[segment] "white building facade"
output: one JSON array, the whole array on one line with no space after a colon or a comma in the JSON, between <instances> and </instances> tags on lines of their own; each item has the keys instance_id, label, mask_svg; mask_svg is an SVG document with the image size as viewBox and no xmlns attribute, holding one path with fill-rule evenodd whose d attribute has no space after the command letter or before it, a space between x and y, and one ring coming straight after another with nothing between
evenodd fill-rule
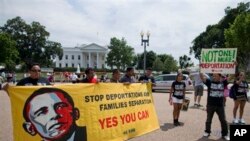
<instances>
[{"instance_id":1,"label":"white building facade","mask_svg":"<svg viewBox=\"0 0 250 141\"><path fill-rule=\"evenodd\" d=\"M55 60L56 67L62 68L66 67L70 67L77 68L78 64L81 68L85 68L90 67L95 68L102 69L106 67L105 60L106 62L106 57L108 52L108 48L103 46L98 45L94 43L87 45L85 45L85 44L78 47L79 46L72 48L74 47L63 47L63 55L62 60L59 60L59 58L57 56Z\"/></svg>"}]
</instances>

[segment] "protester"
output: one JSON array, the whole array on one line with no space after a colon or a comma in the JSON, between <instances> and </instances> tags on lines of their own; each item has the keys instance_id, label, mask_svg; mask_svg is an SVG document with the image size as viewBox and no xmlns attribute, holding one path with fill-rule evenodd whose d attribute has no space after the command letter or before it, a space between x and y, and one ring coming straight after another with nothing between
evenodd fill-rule
<instances>
[{"instance_id":1,"label":"protester","mask_svg":"<svg viewBox=\"0 0 250 141\"><path fill-rule=\"evenodd\" d=\"M247 99L247 92L249 91L248 86L249 88L247 81L245 79L245 74L244 72L240 72L237 78L234 82L234 85L236 90L236 94L234 100L234 105L233 114L234 120L233 118L233 123L236 124L240 123L241 124L245 124L245 122L243 118L244 110ZM237 112L239 106L240 106L239 117L239 119L236 118Z\"/></svg>"},{"instance_id":2,"label":"protester","mask_svg":"<svg viewBox=\"0 0 250 141\"><path fill-rule=\"evenodd\" d=\"M202 79L200 77L200 73L198 72L194 72L196 73L190 73L190 77L193 78L194 82L194 106L197 107L201 107L202 105L200 104L201 98L203 95L204 88L203 84L204 86Z\"/></svg>"},{"instance_id":3,"label":"protester","mask_svg":"<svg viewBox=\"0 0 250 141\"><path fill-rule=\"evenodd\" d=\"M110 82L115 83L119 83L120 81L120 71L118 69L114 69L112 72L112 79L111 77Z\"/></svg>"},{"instance_id":4,"label":"protester","mask_svg":"<svg viewBox=\"0 0 250 141\"><path fill-rule=\"evenodd\" d=\"M126 70L126 74L121 78L121 82L124 83L135 83L136 82L134 76L134 68L130 67L129 66Z\"/></svg>"},{"instance_id":5,"label":"protester","mask_svg":"<svg viewBox=\"0 0 250 141\"><path fill-rule=\"evenodd\" d=\"M41 77L41 72L40 65L38 63L34 63L28 66L30 76L29 74L29 77L24 78L20 80L17 84L17 86L23 86L38 85L51 85L49 81L48 82L47 78Z\"/></svg>"},{"instance_id":6,"label":"protester","mask_svg":"<svg viewBox=\"0 0 250 141\"><path fill-rule=\"evenodd\" d=\"M48 78L41 77L41 72L40 65L37 63L33 63L29 65L28 64L29 76L20 80L16 85L19 86L34 86L43 85L43 86L47 85L51 85L51 83L46 79ZM7 82L7 84L3 86L3 90L5 90L8 94L8 89L9 85Z\"/></svg>"},{"instance_id":7,"label":"protester","mask_svg":"<svg viewBox=\"0 0 250 141\"><path fill-rule=\"evenodd\" d=\"M229 90L227 85L225 85L224 88L224 106L226 106L226 102L227 98L229 95ZM228 75L222 75L222 80L220 81L228 80Z\"/></svg>"},{"instance_id":8,"label":"protester","mask_svg":"<svg viewBox=\"0 0 250 141\"><path fill-rule=\"evenodd\" d=\"M153 76L152 75L152 68L147 68L145 75L139 77L139 82L152 82L152 84L155 84L155 80Z\"/></svg>"},{"instance_id":9,"label":"protester","mask_svg":"<svg viewBox=\"0 0 250 141\"><path fill-rule=\"evenodd\" d=\"M173 82L170 90L169 101L172 105L173 102L173 122L175 126L179 126L180 125L179 121L180 111L182 106L183 100L185 97L185 88L186 86L184 82L182 82L183 78L183 74L182 73L178 73L175 81Z\"/></svg>"},{"instance_id":10,"label":"protester","mask_svg":"<svg viewBox=\"0 0 250 141\"><path fill-rule=\"evenodd\" d=\"M80 82L85 83L98 83L98 81L96 77L95 78L95 73L93 69L91 68L87 68L85 71L86 77Z\"/></svg>"},{"instance_id":11,"label":"protester","mask_svg":"<svg viewBox=\"0 0 250 141\"><path fill-rule=\"evenodd\" d=\"M227 80L225 80L221 81L221 74L217 73L214 73L212 77L212 80L208 79L201 73L200 76L204 83L207 87L208 88L207 93L208 91L207 102L207 108L206 106L207 112L206 127L205 131L203 135L204 137L208 137L210 135L211 131L211 125L214 113L216 112L219 118L221 124L222 132L221 130L222 138L226 140L230 140L229 136L228 135L228 127L225 114L224 103L224 89L225 85L229 85L228 84Z\"/></svg>"}]
</instances>

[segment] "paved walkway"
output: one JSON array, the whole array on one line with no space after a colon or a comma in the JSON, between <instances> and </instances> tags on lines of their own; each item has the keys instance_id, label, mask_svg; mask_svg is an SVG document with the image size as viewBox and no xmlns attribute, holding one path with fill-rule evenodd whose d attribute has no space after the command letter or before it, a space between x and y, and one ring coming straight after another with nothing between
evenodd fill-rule
<instances>
[{"instance_id":1,"label":"paved walkway","mask_svg":"<svg viewBox=\"0 0 250 141\"><path fill-rule=\"evenodd\" d=\"M220 132L221 130L219 121L217 116L215 113L213 120L211 137L207 138L202 137L204 130L205 126L206 114L204 107L198 109L193 107L193 92L189 92L187 95L191 100L189 109L187 112L181 111L179 122L180 121L182 126L174 127L172 123L173 119L172 118L172 114L173 108L169 105L168 100L169 94L160 92L158 93L153 93L154 98L155 106L157 113L160 126L160 129L154 131L144 135L130 139L129 141L188 141L205 141L220 140ZM10 102L8 97L6 93L0 90L0 110L1 108L0 115L0 141L13 141L12 132L12 122L10 108ZM233 101L228 97L226 105L226 114L229 125L233 119L232 113L233 105ZM246 123L250 123L250 103L247 103L245 109L244 118ZM204 96L202 98L201 104L206 106L206 92L204 92Z\"/></svg>"}]
</instances>

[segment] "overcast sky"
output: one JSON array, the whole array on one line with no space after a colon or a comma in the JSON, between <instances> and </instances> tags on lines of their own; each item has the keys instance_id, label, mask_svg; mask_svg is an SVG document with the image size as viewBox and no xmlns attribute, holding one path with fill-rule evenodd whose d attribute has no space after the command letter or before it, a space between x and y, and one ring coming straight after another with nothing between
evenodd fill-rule
<instances>
[{"instance_id":1,"label":"overcast sky","mask_svg":"<svg viewBox=\"0 0 250 141\"><path fill-rule=\"evenodd\" d=\"M120 39L124 37L129 45L135 49L135 53L142 53L144 49L141 45L141 40L140 33L143 29L144 33L148 31L151 33L150 38L150 45L147 50L152 50L158 54L171 54L176 60L184 54L189 55L189 47L192 46L193 39L206 29L207 25L211 24L215 24L225 15L224 10L227 7L235 8L239 2L247 2L247 0L0 0L0 26L3 26L7 20L19 16L29 24L33 21L37 21L41 24L45 26L50 35L49 39L61 43L63 47L74 47L78 44L85 44L96 43L103 46L107 46L109 44L112 37L116 37ZM190 55L193 61L197 64L197 60L192 57L195 55Z\"/></svg>"}]
</instances>

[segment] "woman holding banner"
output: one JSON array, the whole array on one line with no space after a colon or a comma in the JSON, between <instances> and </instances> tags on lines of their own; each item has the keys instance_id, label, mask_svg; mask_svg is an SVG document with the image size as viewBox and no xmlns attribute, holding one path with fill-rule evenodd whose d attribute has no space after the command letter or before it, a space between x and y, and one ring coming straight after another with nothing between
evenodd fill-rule
<instances>
[{"instance_id":1,"label":"woman holding banner","mask_svg":"<svg viewBox=\"0 0 250 141\"><path fill-rule=\"evenodd\" d=\"M234 81L234 85L236 88L236 94L234 100L234 105L233 114L234 118L233 123L236 124L240 123L241 124L245 124L245 122L243 118L241 117L243 117L244 109L247 99L247 92L249 91L248 88L249 87L247 81L245 79L245 74L244 72L240 72L235 82ZM236 118L237 111L239 106L240 106L239 117L239 119Z\"/></svg>"},{"instance_id":2,"label":"woman holding banner","mask_svg":"<svg viewBox=\"0 0 250 141\"><path fill-rule=\"evenodd\" d=\"M183 78L183 74L182 73L178 73L175 81L173 82L171 87L170 92L169 100L170 104L173 104L173 122L175 126L179 126L180 124L178 120L179 119L180 111L182 106L183 100L185 97L185 88L186 86L184 82L182 82Z\"/></svg>"}]
</instances>

